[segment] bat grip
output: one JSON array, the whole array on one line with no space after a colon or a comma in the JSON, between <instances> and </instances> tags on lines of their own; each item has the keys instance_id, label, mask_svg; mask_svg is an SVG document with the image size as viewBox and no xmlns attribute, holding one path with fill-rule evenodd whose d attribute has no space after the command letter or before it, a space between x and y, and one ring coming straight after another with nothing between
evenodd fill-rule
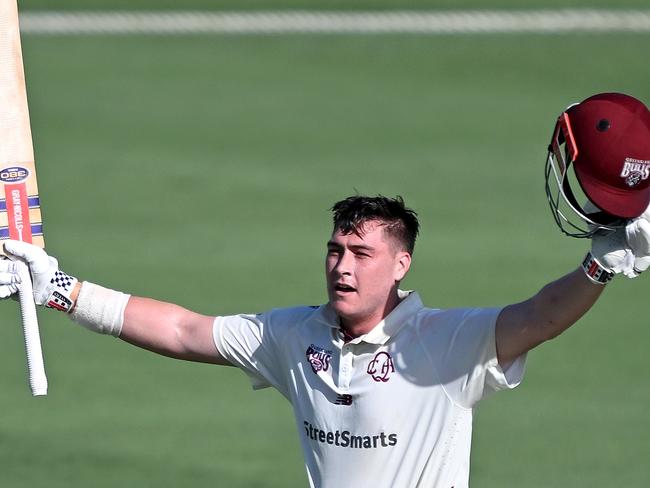
<instances>
[{"instance_id":1,"label":"bat grip","mask_svg":"<svg viewBox=\"0 0 650 488\"><path fill-rule=\"evenodd\" d=\"M48 384L45 371L35 302L34 302L31 278L28 266L24 262L18 261L18 273L21 278L21 282L19 290L19 298L27 358L29 382L33 397L47 395Z\"/></svg>"}]
</instances>

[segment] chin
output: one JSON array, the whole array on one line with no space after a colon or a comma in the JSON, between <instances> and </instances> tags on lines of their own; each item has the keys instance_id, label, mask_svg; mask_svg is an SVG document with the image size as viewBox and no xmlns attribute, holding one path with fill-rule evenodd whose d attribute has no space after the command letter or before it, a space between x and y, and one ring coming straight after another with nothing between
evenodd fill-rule
<instances>
[{"instance_id":1,"label":"chin","mask_svg":"<svg viewBox=\"0 0 650 488\"><path fill-rule=\"evenodd\" d=\"M355 309L349 304L339 299L330 299L329 302L330 307L336 312L338 316L344 319L355 315Z\"/></svg>"},{"instance_id":2,"label":"chin","mask_svg":"<svg viewBox=\"0 0 650 488\"><path fill-rule=\"evenodd\" d=\"M363 313L356 307L351 306L350 304L342 303L339 301L330 301L330 305L336 313L342 322L347 324L356 322Z\"/></svg>"}]
</instances>

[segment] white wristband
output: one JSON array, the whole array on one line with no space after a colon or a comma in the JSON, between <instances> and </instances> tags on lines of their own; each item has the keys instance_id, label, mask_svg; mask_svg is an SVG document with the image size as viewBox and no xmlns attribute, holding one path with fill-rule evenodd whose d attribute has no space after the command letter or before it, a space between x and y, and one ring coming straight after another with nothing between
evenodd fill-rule
<instances>
[{"instance_id":1,"label":"white wristband","mask_svg":"<svg viewBox=\"0 0 650 488\"><path fill-rule=\"evenodd\" d=\"M597 258L594 257L591 252L588 252L582 263L582 268L589 280L596 284L603 285L607 284L614 277L614 273L610 270L602 265Z\"/></svg>"},{"instance_id":2,"label":"white wristband","mask_svg":"<svg viewBox=\"0 0 650 488\"><path fill-rule=\"evenodd\" d=\"M51 286L51 293L44 304L46 307L56 309L60 311L69 312L74 305L72 300L71 295L78 281L77 278L68 275L60 270L56 270L50 282Z\"/></svg>"},{"instance_id":3,"label":"white wristband","mask_svg":"<svg viewBox=\"0 0 650 488\"><path fill-rule=\"evenodd\" d=\"M103 334L109 334L119 338L123 324L124 312L130 295L117 291L105 288L89 282L83 282L73 310L70 315L71 319L90 330Z\"/></svg>"}]
</instances>

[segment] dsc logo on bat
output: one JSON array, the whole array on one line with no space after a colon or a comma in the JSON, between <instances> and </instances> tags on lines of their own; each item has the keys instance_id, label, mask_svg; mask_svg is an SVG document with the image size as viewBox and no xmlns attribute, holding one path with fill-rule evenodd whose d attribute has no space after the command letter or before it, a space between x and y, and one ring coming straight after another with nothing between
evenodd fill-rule
<instances>
[{"instance_id":1,"label":"dsc logo on bat","mask_svg":"<svg viewBox=\"0 0 650 488\"><path fill-rule=\"evenodd\" d=\"M0 170L0 181L7 183L17 183L26 180L29 176L29 170L25 168L17 166L13 166L15 167L10 167Z\"/></svg>"}]
</instances>

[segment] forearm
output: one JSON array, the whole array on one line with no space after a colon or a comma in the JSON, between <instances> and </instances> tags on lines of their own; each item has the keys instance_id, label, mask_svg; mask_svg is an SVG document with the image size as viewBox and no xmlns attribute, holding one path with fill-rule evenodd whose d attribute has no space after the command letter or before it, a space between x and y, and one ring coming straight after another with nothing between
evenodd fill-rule
<instances>
[{"instance_id":1,"label":"forearm","mask_svg":"<svg viewBox=\"0 0 650 488\"><path fill-rule=\"evenodd\" d=\"M497 350L499 361L503 364L514 359L520 355L538 345L559 335L580 319L594 304L603 292L605 286L594 283L588 279L581 268L576 270L545 286L535 295L526 301L505 307L497 322Z\"/></svg>"},{"instance_id":2,"label":"forearm","mask_svg":"<svg viewBox=\"0 0 650 488\"><path fill-rule=\"evenodd\" d=\"M577 269L571 273L545 286L531 300L532 316L541 336L541 341L545 341L556 337L576 322L593 306L604 290L605 286L594 283L587 278L581 269Z\"/></svg>"}]
</instances>

